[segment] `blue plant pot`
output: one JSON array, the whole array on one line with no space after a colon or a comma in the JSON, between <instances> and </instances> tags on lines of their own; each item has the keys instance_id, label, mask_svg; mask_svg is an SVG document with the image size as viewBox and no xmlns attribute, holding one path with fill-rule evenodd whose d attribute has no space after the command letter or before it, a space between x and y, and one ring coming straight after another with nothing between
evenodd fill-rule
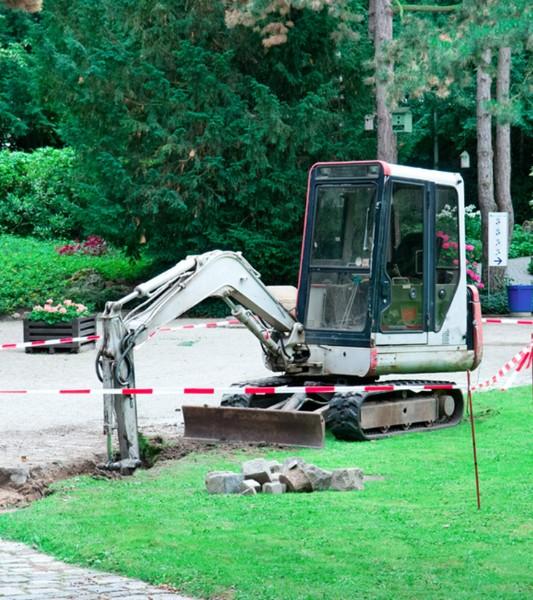
<instances>
[{"instance_id":1,"label":"blue plant pot","mask_svg":"<svg viewBox=\"0 0 533 600\"><path fill-rule=\"evenodd\" d=\"M533 285L507 285L508 303L509 309L511 313L523 313L530 314L533 310Z\"/></svg>"}]
</instances>

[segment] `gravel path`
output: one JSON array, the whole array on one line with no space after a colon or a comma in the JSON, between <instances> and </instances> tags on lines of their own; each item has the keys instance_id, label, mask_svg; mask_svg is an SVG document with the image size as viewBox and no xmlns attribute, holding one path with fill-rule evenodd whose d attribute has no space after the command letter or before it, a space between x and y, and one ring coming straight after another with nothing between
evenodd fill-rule
<instances>
[{"instance_id":1,"label":"gravel path","mask_svg":"<svg viewBox=\"0 0 533 600\"><path fill-rule=\"evenodd\" d=\"M140 581L119 576L72 566L35 551L22 544L4 541L0 541L0 598L19 600L53 600L57 599L98 600L118 599L131 600L189 600L185 597L171 592L166 589L152 586Z\"/></svg>"}]
</instances>

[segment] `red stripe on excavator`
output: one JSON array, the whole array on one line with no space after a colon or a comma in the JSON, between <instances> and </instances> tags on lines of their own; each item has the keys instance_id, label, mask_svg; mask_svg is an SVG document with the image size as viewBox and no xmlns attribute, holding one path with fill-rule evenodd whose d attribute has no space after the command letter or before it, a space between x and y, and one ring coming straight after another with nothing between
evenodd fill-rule
<instances>
[{"instance_id":1,"label":"red stripe on excavator","mask_svg":"<svg viewBox=\"0 0 533 600\"><path fill-rule=\"evenodd\" d=\"M125 395L144 394L148 395L149 394L153 394L153 388L123 388L122 390L122 394Z\"/></svg>"},{"instance_id":2,"label":"red stripe on excavator","mask_svg":"<svg viewBox=\"0 0 533 600\"><path fill-rule=\"evenodd\" d=\"M0 390L0 394L26 394L28 393L27 390Z\"/></svg>"},{"instance_id":3,"label":"red stripe on excavator","mask_svg":"<svg viewBox=\"0 0 533 600\"><path fill-rule=\"evenodd\" d=\"M90 389L62 389L58 391L61 394L90 394L92 390Z\"/></svg>"},{"instance_id":4,"label":"red stripe on excavator","mask_svg":"<svg viewBox=\"0 0 533 600\"><path fill-rule=\"evenodd\" d=\"M186 394L214 394L215 391L214 388L184 388L183 393Z\"/></svg>"},{"instance_id":5,"label":"red stripe on excavator","mask_svg":"<svg viewBox=\"0 0 533 600\"><path fill-rule=\"evenodd\" d=\"M305 386L305 393L332 393L336 390L335 386Z\"/></svg>"}]
</instances>

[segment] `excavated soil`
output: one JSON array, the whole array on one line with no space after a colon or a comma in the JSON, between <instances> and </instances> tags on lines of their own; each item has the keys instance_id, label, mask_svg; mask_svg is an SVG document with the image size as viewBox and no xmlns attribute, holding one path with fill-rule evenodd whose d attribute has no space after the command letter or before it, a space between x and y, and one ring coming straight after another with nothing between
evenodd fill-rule
<instances>
[{"instance_id":1,"label":"excavated soil","mask_svg":"<svg viewBox=\"0 0 533 600\"><path fill-rule=\"evenodd\" d=\"M0 512L7 512L14 509L27 506L32 502L55 492L50 487L54 482L81 475L89 475L96 479L120 479L124 476L115 471L106 470L103 466L104 455L94 455L97 460L82 460L65 463L58 461L44 465L21 467L20 470L28 472L26 482L18 484L8 480L15 469L0 466ZM248 453L252 453L259 448L265 448L266 444L211 443L187 440L177 436L170 440L158 435L154 436L145 436L153 453L144 462L141 468L148 469L161 466L170 461L177 461L193 453L215 452L219 455L229 455L237 451ZM274 449L279 446L267 446Z\"/></svg>"}]
</instances>

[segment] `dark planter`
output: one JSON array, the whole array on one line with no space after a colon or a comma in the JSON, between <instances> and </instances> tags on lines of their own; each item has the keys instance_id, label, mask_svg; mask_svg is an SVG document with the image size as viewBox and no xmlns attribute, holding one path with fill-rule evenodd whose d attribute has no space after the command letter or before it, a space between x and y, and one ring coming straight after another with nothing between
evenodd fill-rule
<instances>
[{"instance_id":1,"label":"dark planter","mask_svg":"<svg viewBox=\"0 0 533 600\"><path fill-rule=\"evenodd\" d=\"M507 287L509 311L512 313L524 314L529 315L533 310L533 285L508 285Z\"/></svg>"},{"instance_id":2,"label":"dark planter","mask_svg":"<svg viewBox=\"0 0 533 600\"><path fill-rule=\"evenodd\" d=\"M36 321L24 319L24 342L30 342L44 340L81 337L96 335L96 316L89 316L77 318L71 321L51 324L41 321ZM72 353L78 353L81 347L88 344L95 344L95 341L85 341L81 342L77 342L57 344L48 346L34 346L25 348L26 353L31 353L38 351L52 353L56 351L68 351Z\"/></svg>"}]
</instances>

